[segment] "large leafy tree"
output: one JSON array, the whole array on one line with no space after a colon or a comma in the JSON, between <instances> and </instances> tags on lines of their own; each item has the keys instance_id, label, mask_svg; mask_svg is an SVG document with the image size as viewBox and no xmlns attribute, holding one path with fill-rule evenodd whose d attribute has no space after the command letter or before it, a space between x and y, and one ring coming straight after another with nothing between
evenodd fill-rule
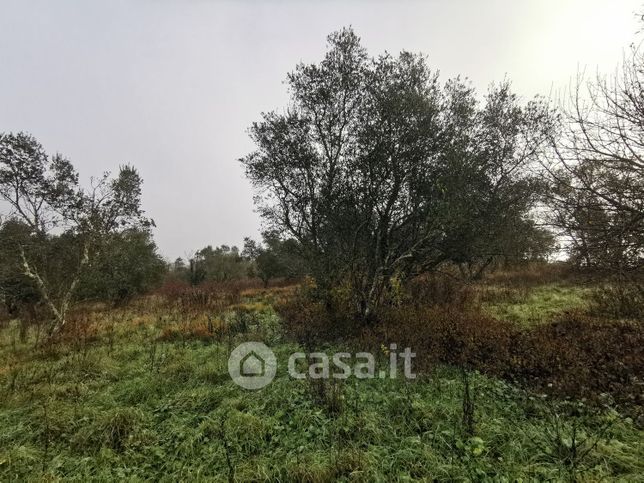
<instances>
[{"instance_id":1,"label":"large leafy tree","mask_svg":"<svg viewBox=\"0 0 644 483\"><path fill-rule=\"evenodd\" d=\"M20 223L28 228L28 236L21 235L6 242L12 244L23 276L29 279L52 314L49 331L52 336L63 328L82 277L102 249L105 241L113 234L128 228L148 228L152 223L144 217L141 207L141 178L135 169L129 166L121 167L116 178L107 173L93 180L88 190L79 186L77 174L70 161L59 155L48 156L35 138L25 133L12 134L0 134L0 196L8 207L7 217Z\"/></svg>"},{"instance_id":2,"label":"large leafy tree","mask_svg":"<svg viewBox=\"0 0 644 483\"><path fill-rule=\"evenodd\" d=\"M439 208L435 218L443 221L443 238L440 243L441 251L451 262L458 264L467 276L477 278L489 264L500 259L509 262L546 257L553 245L553 237L530 216L546 184L534 174L534 166L554 126L554 116L543 100L536 99L523 107L507 81L490 88L483 102L479 102L472 87L455 79L445 86L446 108L443 113L446 137L449 141L442 146L439 155L440 173L434 181L437 188L433 194Z\"/></svg>"},{"instance_id":3,"label":"large leafy tree","mask_svg":"<svg viewBox=\"0 0 644 483\"><path fill-rule=\"evenodd\" d=\"M260 209L270 228L281 231L298 242L310 263L319 288L323 290L348 279L359 314L367 317L382 299L393 276L405 277L434 268L446 260L469 261L502 250L498 238L511 236L510 225L517 220L526 221L535 187L523 173L537 152L537 145L545 140L548 112L542 103L533 103L523 110L505 85L493 91L481 109L471 88L456 80L442 88L423 56L404 52L396 57L386 54L370 59L351 28L329 35L329 50L320 64L300 65L287 77L292 100L284 113L269 112L249 130L258 149L241 160L257 190ZM516 206L511 216L503 220L502 210ZM492 228L482 238L477 227Z\"/></svg>"}]
</instances>

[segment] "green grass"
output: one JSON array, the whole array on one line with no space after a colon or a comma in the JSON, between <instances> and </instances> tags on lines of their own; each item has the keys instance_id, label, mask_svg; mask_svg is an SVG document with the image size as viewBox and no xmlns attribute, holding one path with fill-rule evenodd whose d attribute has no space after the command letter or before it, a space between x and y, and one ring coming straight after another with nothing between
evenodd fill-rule
<instances>
[{"instance_id":1,"label":"green grass","mask_svg":"<svg viewBox=\"0 0 644 483\"><path fill-rule=\"evenodd\" d=\"M578 464L577 477L586 480L644 481L644 432L612 411L596 413L562 403L527 394L507 383L475 373L470 375L475 405L475 436L465 435L462 422L462 382L458 370L444 366L413 381L398 379L349 380L316 392L311 382L289 379L285 365L289 354L299 348L274 336L272 344L280 364L276 380L260 391L247 391L235 385L227 374L228 343L156 342L160 322L120 326L111 349L106 336L89 346L59 347L53 352L17 342L15 325L1 331L0 406L0 481L70 479L82 481L118 479L176 481L210 480L265 481L405 481L415 479L474 481L558 480L570 478L573 425L582 435L582 449L597 444ZM274 329L279 322L269 309L258 320ZM238 335L233 344L266 333L260 326L250 333ZM558 422L563 427L559 438L553 437Z\"/></svg>"},{"instance_id":2,"label":"green grass","mask_svg":"<svg viewBox=\"0 0 644 483\"><path fill-rule=\"evenodd\" d=\"M550 284L529 288L485 287L483 306L484 311L495 317L511 321L526 326L552 321L557 315L570 310L584 309L588 307L588 297L592 289L571 285Z\"/></svg>"}]
</instances>

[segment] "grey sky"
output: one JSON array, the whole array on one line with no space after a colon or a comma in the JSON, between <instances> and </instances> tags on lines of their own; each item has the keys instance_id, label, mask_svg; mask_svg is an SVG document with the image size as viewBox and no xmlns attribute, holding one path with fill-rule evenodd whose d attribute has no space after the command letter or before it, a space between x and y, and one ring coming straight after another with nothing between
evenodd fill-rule
<instances>
[{"instance_id":1,"label":"grey sky","mask_svg":"<svg viewBox=\"0 0 644 483\"><path fill-rule=\"evenodd\" d=\"M144 207L157 223L156 239L162 253L172 259L209 244L240 244L245 235L258 237L260 221L253 208L252 192L237 159L253 149L245 130L264 111L283 107L287 100L284 77L300 61L318 61L325 50L325 35L343 26L352 25L372 54L403 49L427 54L431 65L441 71L443 80L458 74L469 77L479 90L507 75L517 92L526 98L566 87L579 66L612 72L638 28L634 13L641 9L642 0L531 0L390 2L344 1L241 1L237 2L148 0L132 1L0 0L0 132L26 130L35 135L49 152L62 152L74 162L84 180L127 162L137 166L144 179Z\"/></svg>"}]
</instances>

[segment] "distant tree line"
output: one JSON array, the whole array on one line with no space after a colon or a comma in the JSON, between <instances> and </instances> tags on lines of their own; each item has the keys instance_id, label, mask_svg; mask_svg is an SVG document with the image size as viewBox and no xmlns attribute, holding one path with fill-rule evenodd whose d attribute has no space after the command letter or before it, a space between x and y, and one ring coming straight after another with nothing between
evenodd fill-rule
<instances>
[{"instance_id":1,"label":"distant tree line","mask_svg":"<svg viewBox=\"0 0 644 483\"><path fill-rule=\"evenodd\" d=\"M241 253L238 247L225 245L214 248L208 246L199 250L186 262L181 258L177 258L170 268L170 276L188 282L192 285L198 285L204 282L224 282L246 278L260 278L266 287L271 280L278 279L297 280L306 274L308 269L300 254L300 248L298 243L292 239L283 240L275 233L265 232L261 243L249 238L245 238Z\"/></svg>"}]
</instances>

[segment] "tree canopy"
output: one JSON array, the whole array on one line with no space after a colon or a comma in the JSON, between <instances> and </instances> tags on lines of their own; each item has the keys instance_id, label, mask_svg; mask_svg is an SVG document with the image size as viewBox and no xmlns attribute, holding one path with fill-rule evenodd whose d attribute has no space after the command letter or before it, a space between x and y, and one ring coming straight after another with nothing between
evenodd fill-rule
<instances>
[{"instance_id":1,"label":"tree canopy","mask_svg":"<svg viewBox=\"0 0 644 483\"><path fill-rule=\"evenodd\" d=\"M547 139L551 123L548 105L536 99L523 107L506 82L492 87L482 103L468 83L455 78L443 86L423 56L406 52L369 57L352 29L344 29L328 36L329 48L320 64L300 65L287 77L291 100L284 112L268 112L249 129L257 149L240 160L257 190L259 209L269 227L297 240L311 264L316 281L322 289L348 278L359 313L367 316L381 300L392 276L405 277L434 268L446 261L473 265L497 256L524 252L517 229L539 231L529 218L539 186L528 168Z\"/></svg>"},{"instance_id":2,"label":"tree canopy","mask_svg":"<svg viewBox=\"0 0 644 483\"><path fill-rule=\"evenodd\" d=\"M11 255L4 267L11 275L8 280L28 282L51 312L52 320L49 329L50 334L56 333L65 325L67 312L78 291L81 280L117 234L127 230L147 230L153 223L144 216L141 206L141 177L132 166L122 166L115 178L107 173L92 181L89 188L83 188L71 162L59 154L49 156L34 136L24 133L0 135L0 196L9 207L2 233L2 243Z\"/></svg>"}]
</instances>

